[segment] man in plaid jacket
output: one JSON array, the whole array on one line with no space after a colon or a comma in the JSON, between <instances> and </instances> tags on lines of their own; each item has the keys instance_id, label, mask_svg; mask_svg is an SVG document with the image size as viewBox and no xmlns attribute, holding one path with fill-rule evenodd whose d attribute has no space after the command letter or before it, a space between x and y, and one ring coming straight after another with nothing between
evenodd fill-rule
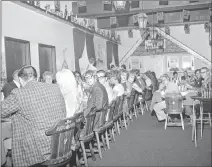
<instances>
[{"instance_id":1,"label":"man in plaid jacket","mask_svg":"<svg viewBox=\"0 0 212 167\"><path fill-rule=\"evenodd\" d=\"M8 97L2 102L1 106L2 110L1 115L2 118L11 117L12 121L12 138L12 158L14 167L25 167L30 166L41 163L49 159L50 155L50 148L51 138L45 135L45 131L51 127L55 123L60 119L65 118L66 114L65 102L63 97L58 86L54 84L42 83L36 81L37 74L35 68L31 66L25 66L21 68L18 74L22 88L20 89L14 89Z\"/></svg>"}]
</instances>

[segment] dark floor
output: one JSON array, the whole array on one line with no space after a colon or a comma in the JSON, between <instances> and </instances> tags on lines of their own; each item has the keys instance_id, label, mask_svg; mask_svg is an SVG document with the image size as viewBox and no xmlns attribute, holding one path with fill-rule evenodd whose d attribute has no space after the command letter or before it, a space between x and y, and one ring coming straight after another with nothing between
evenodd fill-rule
<instances>
[{"instance_id":1,"label":"dark floor","mask_svg":"<svg viewBox=\"0 0 212 167\"><path fill-rule=\"evenodd\" d=\"M141 115L129 126L127 130L121 130L121 135L116 137L116 142L111 144L111 149L103 152L103 158L104 159L100 160L97 154L97 161L93 161L89 157L89 165L92 166L211 166L211 150L212 152L211 143L211 128L207 124L203 132L203 139L200 139L200 130L198 127L198 146L196 149L194 144L191 140L191 127L186 124L184 132L181 127L167 127L167 130L164 129L164 122L158 122L155 116L151 117L149 113L145 113L145 115Z\"/></svg>"}]
</instances>

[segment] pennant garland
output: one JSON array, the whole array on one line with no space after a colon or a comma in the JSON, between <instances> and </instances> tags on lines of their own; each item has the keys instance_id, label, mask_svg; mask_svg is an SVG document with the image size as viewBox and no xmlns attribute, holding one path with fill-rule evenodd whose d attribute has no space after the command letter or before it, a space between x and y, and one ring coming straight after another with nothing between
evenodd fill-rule
<instances>
[{"instance_id":1,"label":"pennant garland","mask_svg":"<svg viewBox=\"0 0 212 167\"><path fill-rule=\"evenodd\" d=\"M110 17L110 25L116 25L117 24L117 20L116 17Z\"/></svg>"}]
</instances>

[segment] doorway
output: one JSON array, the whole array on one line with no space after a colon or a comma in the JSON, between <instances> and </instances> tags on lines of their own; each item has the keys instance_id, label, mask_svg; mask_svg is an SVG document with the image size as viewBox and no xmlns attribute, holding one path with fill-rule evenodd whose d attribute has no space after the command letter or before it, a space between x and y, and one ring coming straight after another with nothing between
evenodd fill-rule
<instances>
[{"instance_id":1,"label":"doorway","mask_svg":"<svg viewBox=\"0 0 212 167\"><path fill-rule=\"evenodd\" d=\"M29 41L19 40L21 39L16 39L8 37L5 37L5 50L6 62L6 66L7 82L11 82L13 79L12 75L15 70L19 69L24 65L29 65L31 64L30 51L30 45Z\"/></svg>"},{"instance_id":2,"label":"doorway","mask_svg":"<svg viewBox=\"0 0 212 167\"><path fill-rule=\"evenodd\" d=\"M42 81L42 75L45 71L49 71L53 73L55 77L56 69L56 51L55 46L52 46L43 44L39 44L39 58L40 74L40 78Z\"/></svg>"}]
</instances>

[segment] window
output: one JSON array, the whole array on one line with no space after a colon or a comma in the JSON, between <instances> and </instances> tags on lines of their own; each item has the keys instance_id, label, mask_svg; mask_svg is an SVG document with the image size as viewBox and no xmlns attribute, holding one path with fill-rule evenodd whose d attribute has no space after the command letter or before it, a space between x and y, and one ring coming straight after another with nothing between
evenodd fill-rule
<instances>
[{"instance_id":1,"label":"window","mask_svg":"<svg viewBox=\"0 0 212 167\"><path fill-rule=\"evenodd\" d=\"M40 75L42 78L42 74L46 71L51 71L54 75L56 72L56 53L55 48L56 47L47 45L41 44L39 44L39 61L40 71Z\"/></svg>"},{"instance_id":2,"label":"window","mask_svg":"<svg viewBox=\"0 0 212 167\"><path fill-rule=\"evenodd\" d=\"M131 1L131 6L132 10L134 8L139 8L139 1Z\"/></svg>"},{"instance_id":3,"label":"window","mask_svg":"<svg viewBox=\"0 0 212 167\"><path fill-rule=\"evenodd\" d=\"M200 1L189 1L189 3L195 3Z\"/></svg>"},{"instance_id":4,"label":"window","mask_svg":"<svg viewBox=\"0 0 212 167\"><path fill-rule=\"evenodd\" d=\"M159 0L159 5L168 5L168 0L161 0L160 2Z\"/></svg>"},{"instance_id":5,"label":"window","mask_svg":"<svg viewBox=\"0 0 212 167\"><path fill-rule=\"evenodd\" d=\"M6 63L6 67L7 81L10 82L14 79L13 78L12 75L15 70L19 69L24 65L29 65L31 64L30 55L30 45L29 41L19 40L21 39L16 39L8 37L5 37L5 49Z\"/></svg>"}]
</instances>

